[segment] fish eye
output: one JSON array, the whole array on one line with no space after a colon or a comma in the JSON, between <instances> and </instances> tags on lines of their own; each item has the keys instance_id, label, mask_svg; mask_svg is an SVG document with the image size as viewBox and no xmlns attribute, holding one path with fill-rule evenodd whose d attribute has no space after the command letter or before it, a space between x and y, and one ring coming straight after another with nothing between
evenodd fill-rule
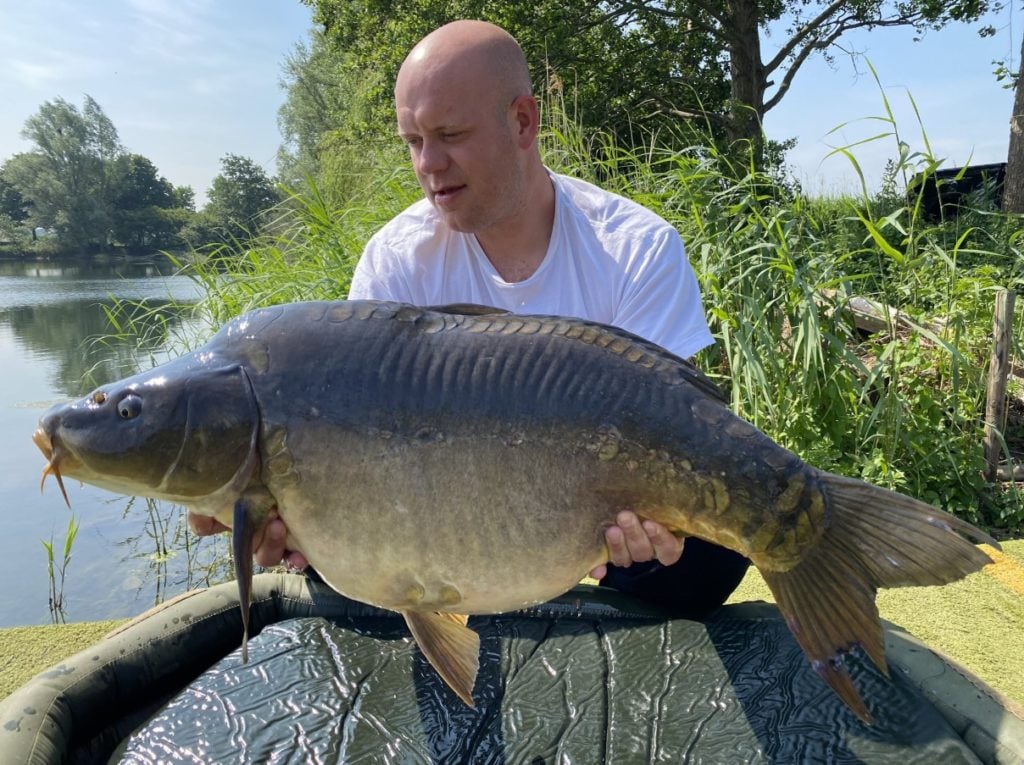
<instances>
[{"instance_id":1,"label":"fish eye","mask_svg":"<svg viewBox=\"0 0 1024 765\"><path fill-rule=\"evenodd\" d=\"M142 412L142 399L138 396L133 394L129 394L122 399L118 404L117 409L118 414L121 419L128 420L135 418Z\"/></svg>"}]
</instances>

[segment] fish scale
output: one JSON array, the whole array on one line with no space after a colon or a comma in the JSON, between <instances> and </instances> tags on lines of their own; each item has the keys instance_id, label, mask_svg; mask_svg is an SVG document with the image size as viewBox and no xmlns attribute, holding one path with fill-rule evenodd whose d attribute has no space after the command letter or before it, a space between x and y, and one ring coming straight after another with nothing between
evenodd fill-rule
<instances>
[{"instance_id":1,"label":"fish scale","mask_svg":"<svg viewBox=\"0 0 1024 765\"><path fill-rule=\"evenodd\" d=\"M865 721L872 716L842 664L843 655L859 644L884 671L886 662L874 594L879 587L946 583L980 569L990 558L961 535L996 544L976 528L913 498L814 469L731 412L718 388L692 365L649 342L613 327L564 317L520 316L476 305L427 308L371 301L297 303L254 311L233 320L198 351L46 412L33 439L49 461L43 475L68 476L118 491L173 500L232 525L241 601L248 604L252 538L274 508L288 525L290 548L300 550L331 586L352 598L401 612L423 653L462 700L471 705L480 645L465 616L513 610L557 596L609 557L602 533L625 508L682 536L698 536L746 555L765 577L796 639L821 677ZM243 606L243 653L249 613Z\"/></svg>"}]
</instances>

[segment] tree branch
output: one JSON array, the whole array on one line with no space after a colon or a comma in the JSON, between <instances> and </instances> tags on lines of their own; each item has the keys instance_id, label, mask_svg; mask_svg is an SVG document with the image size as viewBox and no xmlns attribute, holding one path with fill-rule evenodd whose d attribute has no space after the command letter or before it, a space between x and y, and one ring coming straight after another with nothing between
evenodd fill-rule
<instances>
[{"instance_id":1,"label":"tree branch","mask_svg":"<svg viewBox=\"0 0 1024 765\"><path fill-rule=\"evenodd\" d=\"M784 75L778 88L770 99L765 100L763 109L766 113L779 103L790 87L797 72L814 50L822 50L828 47L845 32L844 28L837 28L828 37L821 41L806 44L798 53Z\"/></svg>"},{"instance_id":2,"label":"tree branch","mask_svg":"<svg viewBox=\"0 0 1024 765\"><path fill-rule=\"evenodd\" d=\"M679 108L672 105L660 97L655 96L636 104L641 107L648 103L653 104L659 113L683 119L699 119L708 121L721 128L728 126L729 122L728 118L719 113L711 112L698 108Z\"/></svg>"},{"instance_id":3,"label":"tree branch","mask_svg":"<svg viewBox=\"0 0 1024 765\"><path fill-rule=\"evenodd\" d=\"M902 14L887 19L875 18L859 20L852 16L847 16L842 19L832 23L833 31L828 34L824 41L816 39L810 42L804 43L807 37L811 35L817 26L824 26L826 13L835 13L837 6L847 5L838 1L833 3L814 20L806 25L784 46L777 53L765 67L766 75L778 68L786 58L792 55L794 50L802 44L813 49L822 50L828 47L839 37L851 30L866 28L915 25L924 18L922 13Z\"/></svg>"},{"instance_id":4,"label":"tree branch","mask_svg":"<svg viewBox=\"0 0 1024 765\"><path fill-rule=\"evenodd\" d=\"M764 67L766 76L777 68L810 36L816 33L830 17L848 4L842 0L837 0L828 6L814 19L806 24L799 30L790 39Z\"/></svg>"}]
</instances>

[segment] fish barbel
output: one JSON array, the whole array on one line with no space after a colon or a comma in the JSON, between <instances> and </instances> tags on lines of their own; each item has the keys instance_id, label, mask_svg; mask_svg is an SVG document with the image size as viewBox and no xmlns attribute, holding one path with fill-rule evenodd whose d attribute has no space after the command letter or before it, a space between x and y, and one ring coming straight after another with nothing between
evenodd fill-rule
<instances>
[{"instance_id":1,"label":"fish barbel","mask_svg":"<svg viewBox=\"0 0 1024 765\"><path fill-rule=\"evenodd\" d=\"M274 507L289 527L288 548L301 550L329 585L350 598L402 613L423 653L462 700L471 705L480 643L466 616L512 611L559 596L608 557L603 532L625 508L682 536L697 536L746 555L761 572L796 639L821 677L861 719L871 716L840 659L857 645L886 672L883 636L874 596L879 587L945 584L978 570L991 559L962 535L997 546L991 538L969 524L913 498L811 467L729 410L718 388L687 361L620 329L575 319L522 315L468 305L429 309L372 301L299 303L257 310L234 319L197 351L48 411L33 438L49 461L43 475L68 476L118 492L170 500L231 525L246 637L253 539Z\"/></svg>"}]
</instances>

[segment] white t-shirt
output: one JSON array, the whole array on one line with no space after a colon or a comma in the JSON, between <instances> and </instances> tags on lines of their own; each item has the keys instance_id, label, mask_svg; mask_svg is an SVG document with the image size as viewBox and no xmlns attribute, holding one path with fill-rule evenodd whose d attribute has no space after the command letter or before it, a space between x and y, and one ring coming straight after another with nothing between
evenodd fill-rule
<instances>
[{"instance_id":1,"label":"white t-shirt","mask_svg":"<svg viewBox=\"0 0 1024 765\"><path fill-rule=\"evenodd\" d=\"M686 359L713 342L702 308L698 283L678 233L665 221L644 207L583 181L551 173L555 194L555 220L547 252L538 270L525 281L510 283L503 280L489 261L474 235L453 231L443 224L427 199L419 201L394 218L368 241L354 275L348 298L388 300L424 306L463 303L487 305L519 313L570 316L614 325L647 339Z\"/></svg>"}]
</instances>

